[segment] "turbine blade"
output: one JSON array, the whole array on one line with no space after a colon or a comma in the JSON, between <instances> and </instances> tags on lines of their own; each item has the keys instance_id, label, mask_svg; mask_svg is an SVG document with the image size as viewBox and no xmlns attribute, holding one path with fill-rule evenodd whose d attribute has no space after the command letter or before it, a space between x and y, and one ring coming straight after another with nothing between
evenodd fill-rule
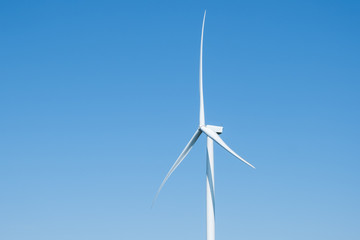
<instances>
[{"instance_id":1,"label":"turbine blade","mask_svg":"<svg viewBox=\"0 0 360 240\"><path fill-rule=\"evenodd\" d=\"M201 40L200 53L200 62L199 77L199 81L200 99L200 108L199 125L201 126L205 125L204 107L203 90L203 75L202 64L203 46L203 38L205 19L206 15L206 11L205 9L202 26Z\"/></svg>"},{"instance_id":2,"label":"turbine blade","mask_svg":"<svg viewBox=\"0 0 360 240\"><path fill-rule=\"evenodd\" d=\"M161 190L170 176L175 170L187 155L201 134L202 133L200 129L197 129L197 130L182 152L169 171L161 184L159 188L153 201L153 205L156 200Z\"/></svg>"},{"instance_id":3,"label":"turbine blade","mask_svg":"<svg viewBox=\"0 0 360 240\"><path fill-rule=\"evenodd\" d=\"M253 168L255 168L254 166L249 163L233 151L221 138L218 134L209 128L205 127L207 126L202 126L201 129L205 134L211 138L226 150L239 159L245 163Z\"/></svg>"}]
</instances>

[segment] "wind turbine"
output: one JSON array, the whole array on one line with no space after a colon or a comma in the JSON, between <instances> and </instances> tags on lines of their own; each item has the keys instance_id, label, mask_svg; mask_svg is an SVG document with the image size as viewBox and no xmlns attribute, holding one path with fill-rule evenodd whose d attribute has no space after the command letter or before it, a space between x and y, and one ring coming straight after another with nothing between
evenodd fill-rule
<instances>
[{"instance_id":1,"label":"wind turbine","mask_svg":"<svg viewBox=\"0 0 360 240\"><path fill-rule=\"evenodd\" d=\"M207 220L207 240L215 240L215 198L214 175L214 163L213 142L216 142L222 147L230 153L254 169L255 167L249 163L237 154L220 138L219 134L221 134L224 128L220 126L206 125L205 122L204 106L203 93L203 81L202 66L203 44L203 37L205 20L206 14L205 10L204 14L202 26L200 53L199 85L200 95L200 103L199 126L195 133L171 168L164 179L158 190L154 200L155 201L164 185L170 176L184 159L187 155L201 134L203 133L207 135L207 153L206 176L206 192Z\"/></svg>"}]
</instances>

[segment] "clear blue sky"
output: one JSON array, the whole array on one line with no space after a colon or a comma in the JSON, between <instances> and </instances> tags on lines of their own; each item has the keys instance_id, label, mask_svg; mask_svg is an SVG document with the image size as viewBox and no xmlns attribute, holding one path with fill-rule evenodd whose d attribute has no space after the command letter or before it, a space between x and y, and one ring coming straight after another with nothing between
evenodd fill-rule
<instances>
[{"instance_id":1,"label":"clear blue sky","mask_svg":"<svg viewBox=\"0 0 360 240\"><path fill-rule=\"evenodd\" d=\"M224 125L223 139L238 153L258 168L254 171L216 145L215 150L216 211L217 239L248 240L360 239L360 174L360 44L360 1L333 1L142 1L1 1L0 7L0 240L83 240L205 239L205 136L201 137L187 158L169 180L152 209L151 202L163 178L197 127L198 121L198 67L201 23L205 7L207 11L204 44L204 82L206 123Z\"/></svg>"}]
</instances>

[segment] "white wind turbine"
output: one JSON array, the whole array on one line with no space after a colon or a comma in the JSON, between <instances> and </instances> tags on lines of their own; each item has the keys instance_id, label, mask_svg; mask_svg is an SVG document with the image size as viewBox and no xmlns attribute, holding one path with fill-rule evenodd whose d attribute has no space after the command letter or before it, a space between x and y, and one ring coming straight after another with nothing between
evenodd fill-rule
<instances>
[{"instance_id":1,"label":"white wind turbine","mask_svg":"<svg viewBox=\"0 0 360 240\"><path fill-rule=\"evenodd\" d=\"M155 201L164 185L170 176L175 170L187 155L201 134L201 133L205 133L207 136L207 154L206 177L207 178L206 185L206 200L207 210L207 240L215 240L215 199L214 176L214 164L213 141L217 142L218 144L237 158L253 168L256 168L237 154L220 138L219 134L221 134L223 129L221 126L205 125L203 90L202 60L203 44L203 36L206 12L206 10L203 18L201 39L200 54L199 86L200 90L200 107L199 126L195 133L180 155L171 168L164 179L158 190L154 200Z\"/></svg>"}]
</instances>

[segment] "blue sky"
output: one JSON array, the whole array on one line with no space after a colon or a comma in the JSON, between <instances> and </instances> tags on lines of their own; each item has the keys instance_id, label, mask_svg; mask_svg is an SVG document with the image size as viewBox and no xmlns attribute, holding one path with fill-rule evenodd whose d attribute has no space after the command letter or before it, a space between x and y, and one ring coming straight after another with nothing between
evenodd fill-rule
<instances>
[{"instance_id":1,"label":"blue sky","mask_svg":"<svg viewBox=\"0 0 360 240\"><path fill-rule=\"evenodd\" d=\"M254 171L215 145L216 219L216 234L218 239L274 239L279 240L328 239L359 239L360 193L359 185L360 151L360 111L360 60L360 5L358 1L180 1L35 1L1 1L0 7L0 238L8 240L149 239L205 239L205 136L201 137L188 156L169 180L152 209L151 202L163 178L198 126L198 66L202 12L207 9L204 43L204 85L206 123L224 126L223 139L238 153L258 168Z\"/></svg>"}]
</instances>

